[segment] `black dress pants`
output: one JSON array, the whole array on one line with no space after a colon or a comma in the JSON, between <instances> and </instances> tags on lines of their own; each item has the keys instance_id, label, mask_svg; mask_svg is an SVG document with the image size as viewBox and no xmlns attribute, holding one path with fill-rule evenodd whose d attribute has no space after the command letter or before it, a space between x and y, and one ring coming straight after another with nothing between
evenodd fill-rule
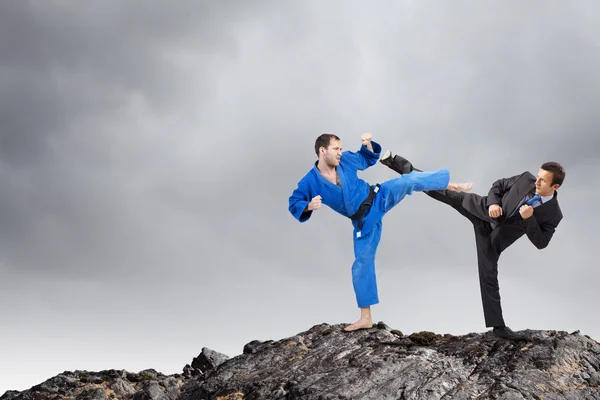
<instances>
[{"instance_id":1,"label":"black dress pants","mask_svg":"<svg viewBox=\"0 0 600 400\"><path fill-rule=\"evenodd\" d=\"M505 326L502 311L498 279L498 262L500 254L499 249L493 245L491 236L493 229L489 221L481 219L467 210L463 206L463 200L466 195L473 196L478 196L476 194L445 190L441 191L425 191L424 193L433 198L452 207L472 223L474 230L477 255L479 277L481 296L486 327L490 327ZM406 160L396 156L386 164L392 169L401 174L407 173L413 169L411 165L408 169Z\"/></svg>"}]
</instances>

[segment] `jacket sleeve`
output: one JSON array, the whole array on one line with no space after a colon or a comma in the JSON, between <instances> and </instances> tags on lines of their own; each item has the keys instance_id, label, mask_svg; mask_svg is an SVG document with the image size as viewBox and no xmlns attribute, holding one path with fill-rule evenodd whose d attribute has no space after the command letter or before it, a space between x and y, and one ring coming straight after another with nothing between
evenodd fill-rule
<instances>
[{"instance_id":1,"label":"jacket sleeve","mask_svg":"<svg viewBox=\"0 0 600 400\"><path fill-rule=\"evenodd\" d=\"M381 147L376 141L371 141L372 146L374 151L370 151L365 145L361 145L359 151L355 152L349 151L345 151L343 154L344 160L352 164L359 170L364 170L371 166L375 165L379 159L381 151Z\"/></svg>"},{"instance_id":2,"label":"jacket sleeve","mask_svg":"<svg viewBox=\"0 0 600 400\"><path fill-rule=\"evenodd\" d=\"M293 216L300 222L304 222L308 220L312 214L312 210L306 212L306 207L310 202L313 196L310 187L306 179L302 179L298 184L297 188L293 190L292 194L289 198L289 205L288 209Z\"/></svg>"},{"instance_id":3,"label":"jacket sleeve","mask_svg":"<svg viewBox=\"0 0 600 400\"><path fill-rule=\"evenodd\" d=\"M547 247L560 221L560 219L553 220L542 224L539 224L534 214L532 216L519 222L524 227L526 234L531 242L536 248L541 249Z\"/></svg>"},{"instance_id":4,"label":"jacket sleeve","mask_svg":"<svg viewBox=\"0 0 600 400\"><path fill-rule=\"evenodd\" d=\"M522 175L517 175L512 177L506 178L501 178L494 182L487 196L486 207L489 207L490 205L497 204L502 207L502 199L504 194L510 190L510 189L517 181Z\"/></svg>"}]
</instances>

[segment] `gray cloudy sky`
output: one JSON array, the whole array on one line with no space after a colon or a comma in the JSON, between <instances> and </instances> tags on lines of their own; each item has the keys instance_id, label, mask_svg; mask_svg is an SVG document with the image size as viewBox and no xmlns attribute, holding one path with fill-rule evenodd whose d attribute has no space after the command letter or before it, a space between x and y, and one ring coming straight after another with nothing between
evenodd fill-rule
<instances>
[{"instance_id":1,"label":"gray cloudy sky","mask_svg":"<svg viewBox=\"0 0 600 400\"><path fill-rule=\"evenodd\" d=\"M405 155L422 169L450 168L453 180L474 182L473 191L485 195L493 180L529 170L535 173L544 160L562 161L569 174L559 196L564 218L548 248L539 252L525 237L505 252L500 261L500 283L506 321L514 329L578 330L600 340L595 227L600 214L592 199L598 197L600 101L600 4L586 1L463 1L450 3L439 1L252 1L180 1L172 4L156 1L6 1L0 2L0 395L7 389L24 390L66 370L124 369L134 372L151 367L168 374L180 372L205 346L234 357L246 342L287 337L321 323L351 323L359 316L351 286L352 236L350 222L328 209L319 210L307 224L298 224L287 211L289 194L314 162L313 141L322 131L340 134L344 149L358 150L360 134L369 130L383 147ZM377 270L381 303L373 308L373 318L408 333L424 330L456 334L485 331L480 301L473 235L469 223L449 208L419 193L408 197L385 217L383 237L378 251ZM360 175L374 184L395 177L392 171L378 164Z\"/></svg>"}]
</instances>

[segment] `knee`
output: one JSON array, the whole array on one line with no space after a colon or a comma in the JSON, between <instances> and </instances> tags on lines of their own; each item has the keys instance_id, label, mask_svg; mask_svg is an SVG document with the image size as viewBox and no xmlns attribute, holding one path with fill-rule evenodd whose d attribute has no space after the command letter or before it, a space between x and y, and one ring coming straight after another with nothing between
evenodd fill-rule
<instances>
[{"instance_id":1,"label":"knee","mask_svg":"<svg viewBox=\"0 0 600 400\"><path fill-rule=\"evenodd\" d=\"M413 177L407 175L403 175L395 179L393 186L391 190L394 196L398 197L399 196L403 197L404 196L411 193L414 189L416 183Z\"/></svg>"},{"instance_id":2,"label":"knee","mask_svg":"<svg viewBox=\"0 0 600 400\"><path fill-rule=\"evenodd\" d=\"M360 276L372 273L374 269L374 259L367 257L358 257L355 261L352 266L352 272L353 276Z\"/></svg>"},{"instance_id":3,"label":"knee","mask_svg":"<svg viewBox=\"0 0 600 400\"><path fill-rule=\"evenodd\" d=\"M498 282L497 280L493 281L489 280L491 281L486 281L482 283L482 288L485 293L495 293L499 292L499 287Z\"/></svg>"},{"instance_id":4,"label":"knee","mask_svg":"<svg viewBox=\"0 0 600 400\"><path fill-rule=\"evenodd\" d=\"M411 194L414 191L424 191L425 188L421 181L418 177L417 172L414 171L407 175L404 175L406 188L407 194Z\"/></svg>"}]
</instances>

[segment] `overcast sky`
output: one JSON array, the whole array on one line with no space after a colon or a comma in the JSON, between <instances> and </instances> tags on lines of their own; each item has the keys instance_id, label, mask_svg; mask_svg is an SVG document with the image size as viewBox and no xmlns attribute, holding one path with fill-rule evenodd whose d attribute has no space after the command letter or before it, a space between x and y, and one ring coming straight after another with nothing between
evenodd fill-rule
<instances>
[{"instance_id":1,"label":"overcast sky","mask_svg":"<svg viewBox=\"0 0 600 400\"><path fill-rule=\"evenodd\" d=\"M350 221L326 208L316 211L310 221L301 225L288 212L288 197L315 160L314 139L325 131L340 135L344 149L358 150L361 133L369 131L381 146L408 157L420 169L449 168L454 181L473 181L473 192L485 194L494 180L528 170L535 174L544 160L563 162L568 175L558 197L564 216L548 248L538 251L524 236L499 259L500 285L506 323L514 330L535 329L578 330L598 340L600 335L596 225L600 215L593 198L599 198L600 54L600 3L585 1L374 1L177 1L37 1L9 0L0 2L0 395L7 389L24 390L64 371L118 369L136 372L150 367L166 374L177 373L206 347L235 357L250 340L278 340L322 323L353 323L359 316L351 284L352 228ZM381 304L373 307L373 318L407 334L423 330L455 334L486 331L480 300L473 231L469 223L452 209L416 192L387 214L376 264ZM359 174L373 184L394 178L396 173L379 164Z\"/></svg>"}]
</instances>

